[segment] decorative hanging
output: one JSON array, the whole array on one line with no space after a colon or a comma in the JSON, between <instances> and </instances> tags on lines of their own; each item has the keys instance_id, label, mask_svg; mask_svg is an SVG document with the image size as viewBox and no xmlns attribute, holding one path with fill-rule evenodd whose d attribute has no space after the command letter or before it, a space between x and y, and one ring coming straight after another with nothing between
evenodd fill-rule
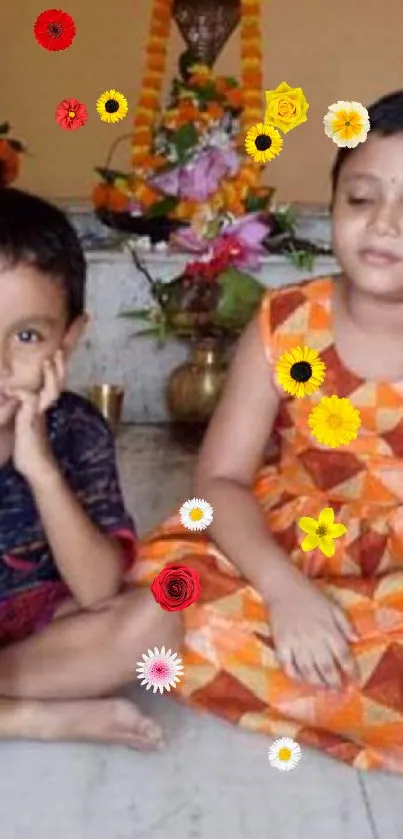
<instances>
[{"instance_id":1,"label":"decorative hanging","mask_svg":"<svg viewBox=\"0 0 403 839\"><path fill-rule=\"evenodd\" d=\"M173 16L184 39L186 44L195 56L196 61L212 66L228 40L240 21L241 13L240 0L188 0L174 0L173 7Z\"/></svg>"}]
</instances>

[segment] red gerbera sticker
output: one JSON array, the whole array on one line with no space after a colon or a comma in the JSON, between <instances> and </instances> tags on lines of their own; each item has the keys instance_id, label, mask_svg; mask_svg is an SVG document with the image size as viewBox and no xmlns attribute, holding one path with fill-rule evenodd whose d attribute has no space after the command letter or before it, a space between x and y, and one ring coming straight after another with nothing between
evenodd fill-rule
<instances>
[{"instance_id":1,"label":"red gerbera sticker","mask_svg":"<svg viewBox=\"0 0 403 839\"><path fill-rule=\"evenodd\" d=\"M58 105L56 111L55 118L59 125L65 130L75 130L85 125L88 118L88 114L86 105L73 98L62 100Z\"/></svg>"},{"instance_id":2,"label":"red gerbera sticker","mask_svg":"<svg viewBox=\"0 0 403 839\"><path fill-rule=\"evenodd\" d=\"M69 14L61 10L51 9L42 12L35 21L34 28L34 35L37 43L45 49L51 51L57 51L64 50L70 47L77 31L74 20Z\"/></svg>"}]
</instances>

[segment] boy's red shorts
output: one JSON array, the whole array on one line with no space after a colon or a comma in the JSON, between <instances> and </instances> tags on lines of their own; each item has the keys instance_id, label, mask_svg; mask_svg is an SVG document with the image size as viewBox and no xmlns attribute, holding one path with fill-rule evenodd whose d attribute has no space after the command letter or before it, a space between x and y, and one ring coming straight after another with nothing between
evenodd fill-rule
<instances>
[{"instance_id":1,"label":"boy's red shorts","mask_svg":"<svg viewBox=\"0 0 403 839\"><path fill-rule=\"evenodd\" d=\"M71 593L64 582L47 582L32 589L19 593L0 602L0 647L22 640L30 635L39 631L51 622L58 607L65 599L71 597Z\"/></svg>"}]
</instances>

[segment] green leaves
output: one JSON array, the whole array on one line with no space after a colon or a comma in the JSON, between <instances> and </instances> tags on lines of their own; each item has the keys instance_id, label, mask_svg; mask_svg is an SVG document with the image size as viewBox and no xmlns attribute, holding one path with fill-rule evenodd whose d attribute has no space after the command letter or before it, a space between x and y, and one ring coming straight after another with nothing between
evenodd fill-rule
<instances>
[{"instance_id":1,"label":"green leaves","mask_svg":"<svg viewBox=\"0 0 403 839\"><path fill-rule=\"evenodd\" d=\"M186 162L190 155L190 152L196 147L198 140L198 133L196 128L193 123L186 123L179 128L172 136L171 141L175 147L178 157L178 163L182 163Z\"/></svg>"},{"instance_id":2,"label":"green leaves","mask_svg":"<svg viewBox=\"0 0 403 839\"><path fill-rule=\"evenodd\" d=\"M237 331L242 329L254 314L265 291L264 287L252 276L235 268L228 268L219 278L217 282L221 286L222 292L213 318L216 325L231 330Z\"/></svg>"},{"instance_id":3,"label":"green leaves","mask_svg":"<svg viewBox=\"0 0 403 839\"><path fill-rule=\"evenodd\" d=\"M180 199L175 196L167 196L162 199L154 204L149 208L145 214L149 218L153 218L164 217L168 215L175 209L178 204Z\"/></svg>"},{"instance_id":4,"label":"green leaves","mask_svg":"<svg viewBox=\"0 0 403 839\"><path fill-rule=\"evenodd\" d=\"M94 171L98 173L105 183L112 186L116 179L120 178L124 180L128 180L128 174L118 170L110 169L103 167L95 167Z\"/></svg>"},{"instance_id":5,"label":"green leaves","mask_svg":"<svg viewBox=\"0 0 403 839\"><path fill-rule=\"evenodd\" d=\"M314 265L315 259L315 254L309 251L294 249L289 251L287 255L295 267L302 271L307 271L311 273Z\"/></svg>"},{"instance_id":6,"label":"green leaves","mask_svg":"<svg viewBox=\"0 0 403 839\"><path fill-rule=\"evenodd\" d=\"M127 310L118 314L118 317L122 318L143 320L150 321L150 316L151 312L150 309L136 309L132 310Z\"/></svg>"},{"instance_id":7,"label":"green leaves","mask_svg":"<svg viewBox=\"0 0 403 839\"><path fill-rule=\"evenodd\" d=\"M261 196L250 193L247 197L245 204L245 212L259 212L263 211L267 209L270 203L271 197L270 195L265 195Z\"/></svg>"},{"instance_id":8,"label":"green leaves","mask_svg":"<svg viewBox=\"0 0 403 839\"><path fill-rule=\"evenodd\" d=\"M293 233L295 228L296 222L296 215L290 206L285 208L285 209L275 212L274 215L277 222L282 231L287 232Z\"/></svg>"},{"instance_id":9,"label":"green leaves","mask_svg":"<svg viewBox=\"0 0 403 839\"><path fill-rule=\"evenodd\" d=\"M0 136L5 136L9 133L10 129L10 124L7 122L3 122L5 123L0 124Z\"/></svg>"}]
</instances>

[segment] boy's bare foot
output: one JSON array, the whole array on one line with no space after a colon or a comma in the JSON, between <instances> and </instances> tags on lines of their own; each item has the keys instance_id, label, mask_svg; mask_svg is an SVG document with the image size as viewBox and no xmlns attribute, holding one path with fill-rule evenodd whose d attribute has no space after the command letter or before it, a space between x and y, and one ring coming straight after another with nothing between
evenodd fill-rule
<instances>
[{"instance_id":1,"label":"boy's bare foot","mask_svg":"<svg viewBox=\"0 0 403 839\"><path fill-rule=\"evenodd\" d=\"M10 738L56 741L87 742L122 745L141 750L153 750L163 745L163 733L159 726L145 716L128 700L121 698L107 698L92 700L56 701L17 700L12 702L14 709L12 731L7 734ZM1 704L0 707L0 736L8 736L1 723Z\"/></svg>"}]
</instances>

